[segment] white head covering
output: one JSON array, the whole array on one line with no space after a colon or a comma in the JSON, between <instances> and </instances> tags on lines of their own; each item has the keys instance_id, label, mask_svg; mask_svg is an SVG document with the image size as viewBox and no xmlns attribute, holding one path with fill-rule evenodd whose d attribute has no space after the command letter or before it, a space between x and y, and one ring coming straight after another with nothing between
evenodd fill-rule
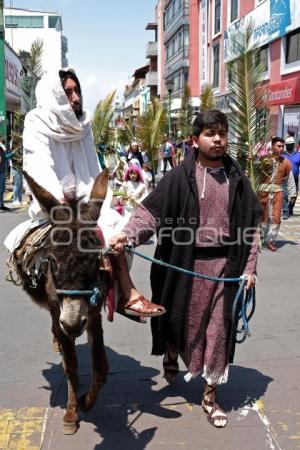
<instances>
[{"instance_id":1,"label":"white head covering","mask_svg":"<svg viewBox=\"0 0 300 450\"><path fill-rule=\"evenodd\" d=\"M128 163L129 167L134 166L132 165L138 166L141 171L142 169L141 165L138 159L134 158L132 158Z\"/></svg>"},{"instance_id":2,"label":"white head covering","mask_svg":"<svg viewBox=\"0 0 300 450\"><path fill-rule=\"evenodd\" d=\"M46 136L62 142L70 142L82 139L89 130L89 119L85 111L82 117L78 120L70 104L62 86L58 72L57 74L48 74L44 75L37 85L36 92L37 107L26 116L26 121L32 121L31 127L35 126L37 130Z\"/></svg>"}]
</instances>

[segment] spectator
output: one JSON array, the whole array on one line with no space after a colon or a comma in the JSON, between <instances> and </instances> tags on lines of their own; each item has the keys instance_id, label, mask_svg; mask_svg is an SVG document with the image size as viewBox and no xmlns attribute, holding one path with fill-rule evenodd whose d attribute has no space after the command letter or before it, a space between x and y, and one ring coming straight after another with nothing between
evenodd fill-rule
<instances>
[{"instance_id":1,"label":"spectator","mask_svg":"<svg viewBox=\"0 0 300 450\"><path fill-rule=\"evenodd\" d=\"M131 159L135 158L136 160L137 158L140 164L140 167L142 167L144 162L142 153L141 152L139 149L138 143L134 141L131 144L127 154L127 162L129 163Z\"/></svg>"},{"instance_id":2,"label":"spectator","mask_svg":"<svg viewBox=\"0 0 300 450\"><path fill-rule=\"evenodd\" d=\"M295 144L294 137L291 136L286 138L285 142L286 148L286 152L282 155L288 160L289 160L292 166L292 170L296 187L296 197L292 197L294 198L289 200L289 215L292 216L294 207L298 193L299 189L299 178L300 158L300 154L295 148Z\"/></svg>"},{"instance_id":3,"label":"spectator","mask_svg":"<svg viewBox=\"0 0 300 450\"><path fill-rule=\"evenodd\" d=\"M10 208L6 207L4 204L4 196L6 184L6 178L7 162L12 155L12 153L7 153L6 150L4 143L4 139L0 136L0 210L1 212L10 211Z\"/></svg>"},{"instance_id":4,"label":"spectator","mask_svg":"<svg viewBox=\"0 0 300 450\"><path fill-rule=\"evenodd\" d=\"M22 172L23 160L23 151L22 146L19 145L15 147L13 156L12 157L12 164L13 186L13 206L19 206L22 204L23 190L23 176Z\"/></svg>"},{"instance_id":5,"label":"spectator","mask_svg":"<svg viewBox=\"0 0 300 450\"><path fill-rule=\"evenodd\" d=\"M165 174L167 170L168 161L172 169L174 166L174 161L173 163L174 153L174 147L172 143L172 139L170 138L168 138L162 148L161 154L162 152L163 168L163 174Z\"/></svg>"},{"instance_id":6,"label":"spectator","mask_svg":"<svg viewBox=\"0 0 300 450\"><path fill-rule=\"evenodd\" d=\"M264 174L262 182L260 186L259 195L260 202L263 209L262 226L262 232L264 240L271 251L276 251L276 240L281 221L281 214L283 202L283 183L287 181L291 170L291 164L282 155L284 147L284 140L279 137L274 137L272 140L272 154L269 156L265 156L261 161L264 168ZM295 196L295 191L290 194Z\"/></svg>"}]
</instances>

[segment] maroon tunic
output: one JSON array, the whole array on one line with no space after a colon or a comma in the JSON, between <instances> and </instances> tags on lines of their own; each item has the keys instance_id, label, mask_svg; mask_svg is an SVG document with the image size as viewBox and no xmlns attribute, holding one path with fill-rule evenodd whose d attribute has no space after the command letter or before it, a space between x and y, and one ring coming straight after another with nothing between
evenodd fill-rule
<instances>
[{"instance_id":1,"label":"maroon tunic","mask_svg":"<svg viewBox=\"0 0 300 450\"><path fill-rule=\"evenodd\" d=\"M229 333L229 324L224 317L225 308L223 290L225 284L193 277L192 293L187 314L185 354L180 354L189 371L193 374L202 373L207 383L211 384L215 383L219 384L227 382L228 368L228 357L227 353ZM229 191L228 180L224 170L218 170L204 169L201 165L196 165L196 178L199 195L200 209L200 225L196 238L196 246L201 247L223 246L223 238L229 237L229 217L228 213ZM144 243L156 230L156 223L154 217L145 207L141 206L129 223L123 230L135 246ZM223 277L226 262L226 258L215 258L217 259L195 261L195 272L218 277ZM252 274L256 273L257 250L257 242L255 241L252 246L251 252L246 266L245 273Z\"/></svg>"}]
</instances>

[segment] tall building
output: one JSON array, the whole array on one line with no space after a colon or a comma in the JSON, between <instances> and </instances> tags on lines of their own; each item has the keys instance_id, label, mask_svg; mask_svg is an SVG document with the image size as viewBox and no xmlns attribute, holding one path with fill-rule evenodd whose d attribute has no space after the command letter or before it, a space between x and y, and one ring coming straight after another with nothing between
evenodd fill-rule
<instances>
[{"instance_id":1,"label":"tall building","mask_svg":"<svg viewBox=\"0 0 300 450\"><path fill-rule=\"evenodd\" d=\"M159 0L156 7L156 18L158 30L158 72L160 79L158 83L160 97L163 98L172 95L171 107L173 114L180 109L184 85L188 83L190 88L192 103L196 109L199 105L199 12L199 0Z\"/></svg>"},{"instance_id":2,"label":"tall building","mask_svg":"<svg viewBox=\"0 0 300 450\"><path fill-rule=\"evenodd\" d=\"M146 50L146 56L149 60L149 70L146 74L145 87L141 94L143 98L142 101L142 107L141 112L144 113L148 105L153 97L157 97L158 93L158 74L157 70L158 56L158 42L157 27L157 23L147 23L146 30L154 31L154 40L148 42Z\"/></svg>"},{"instance_id":3,"label":"tall building","mask_svg":"<svg viewBox=\"0 0 300 450\"><path fill-rule=\"evenodd\" d=\"M41 39L43 42L42 64L44 72L50 73L58 71L60 67L65 67L69 64L67 59L68 43L67 39L63 34L62 18L60 14L56 12L40 11L16 8L4 8L5 38L6 40L16 53L23 51L29 52L32 44L37 39Z\"/></svg>"}]
</instances>

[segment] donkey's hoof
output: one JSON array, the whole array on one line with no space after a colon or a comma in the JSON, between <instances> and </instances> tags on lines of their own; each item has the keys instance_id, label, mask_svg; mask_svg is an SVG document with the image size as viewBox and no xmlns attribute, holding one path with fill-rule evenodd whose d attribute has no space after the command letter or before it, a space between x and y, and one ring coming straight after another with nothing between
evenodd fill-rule
<instances>
[{"instance_id":1,"label":"donkey's hoof","mask_svg":"<svg viewBox=\"0 0 300 450\"><path fill-rule=\"evenodd\" d=\"M95 401L91 400L91 399L88 394L86 394L81 397L80 398L78 403L79 407L82 411L88 411L95 405Z\"/></svg>"},{"instance_id":2,"label":"donkey's hoof","mask_svg":"<svg viewBox=\"0 0 300 450\"><path fill-rule=\"evenodd\" d=\"M64 420L63 425L63 431L65 435L72 435L76 433L79 427L78 422L65 422Z\"/></svg>"},{"instance_id":3,"label":"donkey's hoof","mask_svg":"<svg viewBox=\"0 0 300 450\"><path fill-rule=\"evenodd\" d=\"M54 352L60 353L61 351L61 347L58 341L53 341L52 348Z\"/></svg>"}]
</instances>

